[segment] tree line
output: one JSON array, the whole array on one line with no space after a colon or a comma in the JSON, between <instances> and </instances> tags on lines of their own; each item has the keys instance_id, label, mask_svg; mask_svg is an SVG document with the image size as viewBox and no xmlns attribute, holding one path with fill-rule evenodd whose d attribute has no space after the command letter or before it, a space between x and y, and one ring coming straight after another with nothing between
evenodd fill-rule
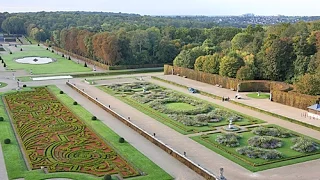
<instances>
[{"instance_id":1,"label":"tree line","mask_svg":"<svg viewBox=\"0 0 320 180\"><path fill-rule=\"evenodd\" d=\"M193 68L197 70L243 80L264 80L283 81L294 84L297 92L313 95L320 95L320 21L308 23L302 22L291 24L285 23L263 28L263 27L250 25L245 29L238 33L229 41L224 41L219 44L216 52L207 50L214 46L210 42L206 42L201 45L188 50L182 50L174 60L174 65L189 68Z\"/></svg>"},{"instance_id":2,"label":"tree line","mask_svg":"<svg viewBox=\"0 0 320 180\"><path fill-rule=\"evenodd\" d=\"M218 27L213 23L202 21L195 17L162 17L142 16L134 14L110 13L70 12L40 12L36 13L20 13L16 14L0 13L1 30L14 34L25 34L39 41L43 41L83 56L94 59L105 64L114 65L149 64L171 63L175 65L224 76L246 80L257 79L283 81L294 84L298 92L315 95L320 93L319 87L320 61L320 21L308 22L299 22L294 24L286 23L271 26L251 25L245 28L227 27Z\"/></svg>"}]
</instances>

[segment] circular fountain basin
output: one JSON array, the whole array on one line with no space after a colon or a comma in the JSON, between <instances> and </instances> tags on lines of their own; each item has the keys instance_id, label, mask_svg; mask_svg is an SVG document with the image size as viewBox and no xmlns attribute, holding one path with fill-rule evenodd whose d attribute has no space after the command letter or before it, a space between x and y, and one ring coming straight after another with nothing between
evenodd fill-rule
<instances>
[{"instance_id":1,"label":"circular fountain basin","mask_svg":"<svg viewBox=\"0 0 320 180\"><path fill-rule=\"evenodd\" d=\"M25 58L20 58L15 60L16 62L26 64L47 64L55 61L51 58L45 57L23 57Z\"/></svg>"}]
</instances>

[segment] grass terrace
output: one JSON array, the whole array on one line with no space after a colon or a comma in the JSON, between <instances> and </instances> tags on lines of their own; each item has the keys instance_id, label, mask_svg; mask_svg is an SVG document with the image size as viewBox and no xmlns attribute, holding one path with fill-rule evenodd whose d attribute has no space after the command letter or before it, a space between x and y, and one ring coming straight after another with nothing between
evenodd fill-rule
<instances>
[{"instance_id":1,"label":"grass terrace","mask_svg":"<svg viewBox=\"0 0 320 180\"><path fill-rule=\"evenodd\" d=\"M138 82L136 83L129 83L117 84L106 86L100 86L99 88L108 93L114 96L151 117L157 120L183 134L189 134L208 131L216 130L216 127L228 125L231 118L236 126L241 126L264 123L264 121L251 117L242 114L199 99L168 89L150 83L142 82Z\"/></svg>"},{"instance_id":2,"label":"grass terrace","mask_svg":"<svg viewBox=\"0 0 320 180\"><path fill-rule=\"evenodd\" d=\"M64 73L83 72L87 72L91 71L91 69L83 66L82 64L78 64L73 61L69 60L49 51L42 47L35 45L22 45L15 48L19 49L22 47L23 51L16 50L18 51L13 52L13 54L1 54L1 55L5 62L7 67L7 69L18 70L23 69L29 73L31 69L32 70L32 74L36 75L45 74L55 74ZM18 63L14 60L19 58L28 57L32 57L30 56L43 57L48 57L53 59L57 61L47 64L26 64Z\"/></svg>"},{"instance_id":3,"label":"grass terrace","mask_svg":"<svg viewBox=\"0 0 320 180\"><path fill-rule=\"evenodd\" d=\"M269 99L270 98L270 94L268 93L260 93L258 97L258 93L252 93L245 95L251 98L258 99Z\"/></svg>"}]
</instances>

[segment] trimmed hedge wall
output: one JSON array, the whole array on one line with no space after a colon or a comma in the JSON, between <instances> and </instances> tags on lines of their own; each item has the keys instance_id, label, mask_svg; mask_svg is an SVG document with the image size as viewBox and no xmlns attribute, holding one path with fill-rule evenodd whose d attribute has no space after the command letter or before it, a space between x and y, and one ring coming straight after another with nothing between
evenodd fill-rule
<instances>
[{"instance_id":1,"label":"trimmed hedge wall","mask_svg":"<svg viewBox=\"0 0 320 180\"><path fill-rule=\"evenodd\" d=\"M113 66L109 66L109 70L117 70L132 69L148 68L164 67L163 66L165 65L163 64L143 64L139 65L125 65Z\"/></svg>"},{"instance_id":2,"label":"trimmed hedge wall","mask_svg":"<svg viewBox=\"0 0 320 180\"><path fill-rule=\"evenodd\" d=\"M306 108L312 105L315 104L316 100L318 100L320 97L320 96L312 96L298 93L294 92L287 92L281 91L275 90L277 91L272 91L272 100L275 102L290 106L306 110L308 109Z\"/></svg>"},{"instance_id":3,"label":"trimmed hedge wall","mask_svg":"<svg viewBox=\"0 0 320 180\"><path fill-rule=\"evenodd\" d=\"M206 83L214 85L218 84L222 86L223 88L232 89L237 89L237 85L241 82L239 80L231 78L225 77L219 75L207 73L190 69L175 66L165 65L164 67L164 74L167 75L171 75L173 71L174 76L175 75L185 76L190 79Z\"/></svg>"}]
</instances>

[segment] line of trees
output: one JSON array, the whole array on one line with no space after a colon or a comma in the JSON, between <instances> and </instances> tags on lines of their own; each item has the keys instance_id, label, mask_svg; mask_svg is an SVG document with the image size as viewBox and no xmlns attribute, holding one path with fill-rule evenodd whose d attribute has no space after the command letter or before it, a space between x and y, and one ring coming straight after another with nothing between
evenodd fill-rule
<instances>
[{"instance_id":1,"label":"line of trees","mask_svg":"<svg viewBox=\"0 0 320 180\"><path fill-rule=\"evenodd\" d=\"M308 23L302 22L294 24L281 24L264 28L257 26L249 26L244 30L233 37L231 41L225 41L219 44L216 52L212 51L206 51L209 47L205 45L195 47L186 51L181 51L174 61L174 65L221 75L244 80L262 79L266 80L283 81L295 84L296 91L306 94L315 95L320 95L320 21Z\"/></svg>"}]
</instances>

